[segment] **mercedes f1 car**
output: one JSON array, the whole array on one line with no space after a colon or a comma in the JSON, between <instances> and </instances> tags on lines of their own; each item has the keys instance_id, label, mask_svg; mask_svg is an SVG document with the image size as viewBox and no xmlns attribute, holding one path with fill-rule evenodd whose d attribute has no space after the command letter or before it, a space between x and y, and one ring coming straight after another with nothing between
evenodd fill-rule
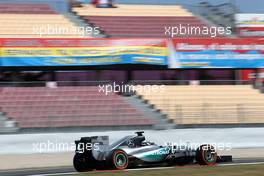
<instances>
[{"instance_id":1,"label":"mercedes f1 car","mask_svg":"<svg viewBox=\"0 0 264 176\"><path fill-rule=\"evenodd\" d=\"M73 163L74 167L78 172L82 172L97 169L111 169L122 170L127 168L138 167L155 166L168 165L166 166L177 165L194 164L196 163L202 165L214 165L218 162L232 161L232 156L218 156L213 146L208 144L202 145L196 149L187 148L183 149L177 147L172 145L160 146L154 143L146 141L145 140L144 132L137 132L136 131L137 135L126 136L115 142L109 145L109 136L103 136L83 137L79 140L75 141L76 147L75 155L73 159Z\"/></svg>"}]
</instances>

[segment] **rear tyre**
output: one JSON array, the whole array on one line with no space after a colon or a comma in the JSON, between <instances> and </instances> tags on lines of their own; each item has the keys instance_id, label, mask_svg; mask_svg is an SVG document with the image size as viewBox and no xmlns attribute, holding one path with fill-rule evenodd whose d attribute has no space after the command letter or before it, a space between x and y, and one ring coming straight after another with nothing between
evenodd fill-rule
<instances>
[{"instance_id":1,"label":"rear tyre","mask_svg":"<svg viewBox=\"0 0 264 176\"><path fill-rule=\"evenodd\" d=\"M203 165L209 165L211 166L216 164L217 160L217 155L216 151L213 146L212 146L208 144L204 144L206 145L201 145L196 151L196 162L197 160L198 164Z\"/></svg>"},{"instance_id":2,"label":"rear tyre","mask_svg":"<svg viewBox=\"0 0 264 176\"><path fill-rule=\"evenodd\" d=\"M94 168L91 162L89 163L88 159L84 156L86 155L75 155L73 159L73 165L76 171L81 172L90 171L94 169Z\"/></svg>"},{"instance_id":3,"label":"rear tyre","mask_svg":"<svg viewBox=\"0 0 264 176\"><path fill-rule=\"evenodd\" d=\"M125 151L118 149L114 151L112 155L112 165L114 169L119 170L123 170L127 168L129 163L129 159L128 156Z\"/></svg>"}]
</instances>

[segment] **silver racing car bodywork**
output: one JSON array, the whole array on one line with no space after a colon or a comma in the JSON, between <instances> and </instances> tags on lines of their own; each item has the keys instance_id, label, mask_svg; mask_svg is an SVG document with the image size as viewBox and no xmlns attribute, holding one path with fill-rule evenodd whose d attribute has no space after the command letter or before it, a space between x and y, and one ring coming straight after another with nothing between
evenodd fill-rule
<instances>
[{"instance_id":1,"label":"silver racing car bodywork","mask_svg":"<svg viewBox=\"0 0 264 176\"><path fill-rule=\"evenodd\" d=\"M170 145L160 146L152 142L145 141L145 137L142 132L137 132L136 131L137 135L132 135L126 136L113 143L109 145L109 136L102 136L84 137L80 139L82 140L75 141L76 145L76 153L74 159L74 166L77 171L83 171L97 169L113 168L116 169L124 169L128 167L133 167L149 165L164 164L180 164L197 163L201 164L212 165L219 161L232 161L232 156L219 157L216 152L212 145L202 145L201 148L195 149L187 147L183 147L185 148Z\"/></svg>"}]
</instances>

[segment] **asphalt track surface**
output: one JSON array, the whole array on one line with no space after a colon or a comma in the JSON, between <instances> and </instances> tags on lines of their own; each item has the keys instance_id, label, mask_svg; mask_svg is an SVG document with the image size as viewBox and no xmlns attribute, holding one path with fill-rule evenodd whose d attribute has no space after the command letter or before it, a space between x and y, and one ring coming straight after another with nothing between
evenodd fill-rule
<instances>
[{"instance_id":1,"label":"asphalt track surface","mask_svg":"<svg viewBox=\"0 0 264 176\"><path fill-rule=\"evenodd\" d=\"M66 175L77 174L73 167L69 166L70 167L66 167L46 168L37 168L16 170L0 171L0 175L3 176L62 176ZM234 161L233 162L218 164L218 166L238 165L242 165L259 164L264 164L264 158L260 158L258 159L234 159ZM172 167L150 167L148 168L142 168L128 169L128 171L142 170L146 170L161 169L174 168ZM94 172L110 172L108 171L91 171ZM178 166L181 167L183 166Z\"/></svg>"}]
</instances>

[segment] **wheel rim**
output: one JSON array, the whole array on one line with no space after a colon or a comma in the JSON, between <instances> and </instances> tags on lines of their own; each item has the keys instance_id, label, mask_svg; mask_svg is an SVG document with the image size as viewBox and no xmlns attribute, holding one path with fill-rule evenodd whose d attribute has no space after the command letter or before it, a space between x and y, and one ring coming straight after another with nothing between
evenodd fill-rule
<instances>
[{"instance_id":1,"label":"wheel rim","mask_svg":"<svg viewBox=\"0 0 264 176\"><path fill-rule=\"evenodd\" d=\"M116 157L115 161L117 166L120 167L124 167L126 165L127 161L126 156L123 154L117 154Z\"/></svg>"},{"instance_id":2,"label":"wheel rim","mask_svg":"<svg viewBox=\"0 0 264 176\"><path fill-rule=\"evenodd\" d=\"M213 152L210 150L209 150L205 152L205 160L210 163L214 163L215 161L215 153L211 153Z\"/></svg>"}]
</instances>

